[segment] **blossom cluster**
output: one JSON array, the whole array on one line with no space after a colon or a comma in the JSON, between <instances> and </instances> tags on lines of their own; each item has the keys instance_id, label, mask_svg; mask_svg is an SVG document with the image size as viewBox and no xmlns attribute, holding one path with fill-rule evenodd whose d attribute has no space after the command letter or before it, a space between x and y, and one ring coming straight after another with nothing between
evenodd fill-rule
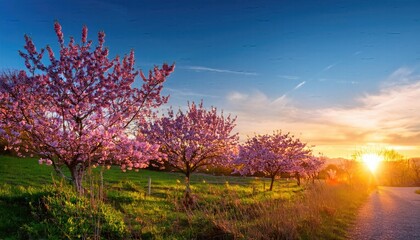
<instances>
[{"instance_id":1,"label":"blossom cluster","mask_svg":"<svg viewBox=\"0 0 420 240\"><path fill-rule=\"evenodd\" d=\"M238 135L232 133L235 123L236 118L232 118L230 115L226 116L218 113L217 109L213 107L208 110L203 107L203 103L197 104L193 102L188 105L188 109L185 113L180 109L177 113L172 109L168 110L167 115L160 118L155 121L146 129L143 132L151 142L161 145L160 149L165 155L165 160L173 167L186 174L187 176L199 168L209 165L228 165L237 153Z\"/></svg>"},{"instance_id":2,"label":"blossom cluster","mask_svg":"<svg viewBox=\"0 0 420 240\"><path fill-rule=\"evenodd\" d=\"M267 134L263 135L257 135L248 139L245 143L240 146L239 154L235 162L239 166L237 170L240 174L254 174L258 172L262 173L267 176L274 178L282 173L286 173L304 175L310 175L318 171L323 164L323 159L313 156L311 149L307 145L289 133L284 134L280 131L276 131L271 135Z\"/></svg>"},{"instance_id":3,"label":"blossom cluster","mask_svg":"<svg viewBox=\"0 0 420 240\"><path fill-rule=\"evenodd\" d=\"M45 163L47 165L52 165L53 164L52 160L48 159L40 158L38 161L40 165L44 164Z\"/></svg>"},{"instance_id":4,"label":"blossom cluster","mask_svg":"<svg viewBox=\"0 0 420 240\"><path fill-rule=\"evenodd\" d=\"M144 168L150 160L161 158L158 145L148 143L136 129L145 124L156 115L154 109L167 102L168 97L161 95L163 84L174 69L174 65L170 66L165 64L160 68L155 66L146 77L141 71L135 71L135 60L133 50L121 59L117 56L111 60L108 56L109 50L104 46L106 34L99 32L97 46L93 48L92 41L87 40L88 29L85 25L82 30L82 37L80 45L72 38L65 44L61 25L57 21L54 26L59 45L59 55L55 55L51 46L38 50L30 37L25 36L25 52L19 51L28 70L11 72L0 75L0 129L9 145L22 155L34 154L41 157L38 163L58 166L64 165L72 169L85 169L90 166L118 164L124 170ZM133 87L136 78L142 79L143 83L140 88ZM46 51L48 60L43 59Z\"/></svg>"}]
</instances>

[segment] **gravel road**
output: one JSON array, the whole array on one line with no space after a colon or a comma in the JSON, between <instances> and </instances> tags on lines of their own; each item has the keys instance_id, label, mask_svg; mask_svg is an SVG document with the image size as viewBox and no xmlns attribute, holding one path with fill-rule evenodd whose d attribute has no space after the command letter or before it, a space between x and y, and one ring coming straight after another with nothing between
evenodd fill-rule
<instances>
[{"instance_id":1,"label":"gravel road","mask_svg":"<svg viewBox=\"0 0 420 240\"><path fill-rule=\"evenodd\" d=\"M402 188L392 187L378 187L378 190L372 193L367 202L360 210L356 224L349 234L349 239L361 240L365 239L380 240L420 240L420 194L415 194L414 191L420 188L406 187Z\"/></svg>"}]
</instances>

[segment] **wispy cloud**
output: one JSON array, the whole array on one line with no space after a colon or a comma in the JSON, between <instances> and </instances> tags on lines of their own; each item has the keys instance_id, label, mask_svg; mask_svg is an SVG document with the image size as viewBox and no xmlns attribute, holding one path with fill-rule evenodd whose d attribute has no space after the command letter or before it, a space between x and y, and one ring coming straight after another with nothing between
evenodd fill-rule
<instances>
[{"instance_id":1,"label":"wispy cloud","mask_svg":"<svg viewBox=\"0 0 420 240\"><path fill-rule=\"evenodd\" d=\"M353 85L361 83L359 81L349 80L342 80L336 79L322 78L318 78L317 81L320 82L333 82L343 84L351 84Z\"/></svg>"},{"instance_id":2,"label":"wispy cloud","mask_svg":"<svg viewBox=\"0 0 420 240\"><path fill-rule=\"evenodd\" d=\"M235 92L232 92L227 95L227 99L230 101L241 101L247 99L248 95L246 94L241 93L239 92L233 91Z\"/></svg>"},{"instance_id":3,"label":"wispy cloud","mask_svg":"<svg viewBox=\"0 0 420 240\"><path fill-rule=\"evenodd\" d=\"M404 84L417 80L419 77L414 74L415 72L413 68L403 67L401 67L394 71L386 80L383 84L384 87L389 87Z\"/></svg>"},{"instance_id":4,"label":"wispy cloud","mask_svg":"<svg viewBox=\"0 0 420 240\"><path fill-rule=\"evenodd\" d=\"M201 66L187 66L182 68L196 71L203 71L221 73L238 74L242 75L257 76L258 74L254 72L237 71L225 69L220 69L207 67Z\"/></svg>"},{"instance_id":5,"label":"wispy cloud","mask_svg":"<svg viewBox=\"0 0 420 240\"><path fill-rule=\"evenodd\" d=\"M277 77L290 80L297 80L300 78L298 76L286 75L280 75Z\"/></svg>"},{"instance_id":6,"label":"wispy cloud","mask_svg":"<svg viewBox=\"0 0 420 240\"><path fill-rule=\"evenodd\" d=\"M287 96L288 95L284 94L283 95L277 98L273 101L270 103L276 105L276 104L281 103L284 105L286 102L287 104L288 99L287 101Z\"/></svg>"},{"instance_id":7,"label":"wispy cloud","mask_svg":"<svg viewBox=\"0 0 420 240\"><path fill-rule=\"evenodd\" d=\"M255 91L251 93L243 93L235 91L229 93L226 97L227 101L227 107L235 112L239 113L247 118L258 119L261 117L266 116L267 120L278 114L280 110L286 110L289 100L286 94L274 99L268 97L267 95L260 91Z\"/></svg>"},{"instance_id":8,"label":"wispy cloud","mask_svg":"<svg viewBox=\"0 0 420 240\"><path fill-rule=\"evenodd\" d=\"M336 83L349 84L354 84L352 85L356 84L360 84L359 83L358 81L354 81L342 80L337 80Z\"/></svg>"},{"instance_id":9,"label":"wispy cloud","mask_svg":"<svg viewBox=\"0 0 420 240\"><path fill-rule=\"evenodd\" d=\"M236 92L227 97L227 105L223 108L238 116L238 122L237 129L242 139L255 133L270 133L274 130L279 129L299 135L305 141L317 145L316 151L320 151L334 157L350 157L356 148L369 144L375 144L395 149L408 156L414 156L420 154L420 110L420 100L420 77L413 81L414 76L403 74L401 75L411 79L409 83L390 86L383 85L374 93L369 93L354 99L352 106L313 108L302 108L291 98L284 94L276 98L271 98L262 92L246 93ZM390 77L394 78L398 74L391 74ZM400 69L400 73L405 72Z\"/></svg>"},{"instance_id":10,"label":"wispy cloud","mask_svg":"<svg viewBox=\"0 0 420 240\"><path fill-rule=\"evenodd\" d=\"M327 71L331 69L332 68L338 64L336 63L332 64L331 64L327 66L323 69L323 71Z\"/></svg>"},{"instance_id":11,"label":"wispy cloud","mask_svg":"<svg viewBox=\"0 0 420 240\"><path fill-rule=\"evenodd\" d=\"M306 82L307 81L304 81L295 86L293 90L296 90L302 87Z\"/></svg>"},{"instance_id":12,"label":"wispy cloud","mask_svg":"<svg viewBox=\"0 0 420 240\"><path fill-rule=\"evenodd\" d=\"M188 89L175 89L166 87L164 88L167 92L168 90L172 96L173 95L180 97L197 97L202 98L207 97L214 98L218 98L218 96L211 95L195 92Z\"/></svg>"},{"instance_id":13,"label":"wispy cloud","mask_svg":"<svg viewBox=\"0 0 420 240\"><path fill-rule=\"evenodd\" d=\"M420 109L420 102L415 100L420 98L420 80L415 83L392 87L382 88L379 93L367 95L361 98L357 99L359 103L357 107L351 108L337 108L323 109L322 114L323 118L330 119L329 122L335 125L345 126L351 129L356 129L357 131L372 132L366 135L365 140L375 142L384 142L396 144L395 136L410 138L411 144L420 145L420 123L417 122L420 117L420 113L414 109ZM412 139L413 136L417 136L416 140Z\"/></svg>"}]
</instances>

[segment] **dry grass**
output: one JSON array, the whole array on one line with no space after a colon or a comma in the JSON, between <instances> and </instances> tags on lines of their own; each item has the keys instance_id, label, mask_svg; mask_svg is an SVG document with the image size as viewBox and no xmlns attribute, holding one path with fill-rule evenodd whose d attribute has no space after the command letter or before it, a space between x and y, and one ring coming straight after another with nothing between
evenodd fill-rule
<instances>
[{"instance_id":1,"label":"dry grass","mask_svg":"<svg viewBox=\"0 0 420 240\"><path fill-rule=\"evenodd\" d=\"M347 230L355 218L357 210L367 195L367 191L362 191L346 185L330 186L323 184L314 185L290 198L275 198L269 197L253 201L242 201L234 191L220 193L222 197L217 201L202 203L198 202L194 209L185 210L188 216L189 224L194 225L195 221L205 222L211 226L206 229L207 238L220 239L345 239Z\"/></svg>"}]
</instances>

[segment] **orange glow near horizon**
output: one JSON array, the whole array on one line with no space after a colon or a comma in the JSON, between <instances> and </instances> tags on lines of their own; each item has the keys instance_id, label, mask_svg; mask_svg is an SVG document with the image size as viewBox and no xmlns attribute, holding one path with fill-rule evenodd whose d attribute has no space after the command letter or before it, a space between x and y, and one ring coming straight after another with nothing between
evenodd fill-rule
<instances>
[{"instance_id":1,"label":"orange glow near horizon","mask_svg":"<svg viewBox=\"0 0 420 240\"><path fill-rule=\"evenodd\" d=\"M362 160L371 172L374 173L376 170L379 164L382 160L382 157L377 154L371 153L367 154L363 154L362 156Z\"/></svg>"}]
</instances>

